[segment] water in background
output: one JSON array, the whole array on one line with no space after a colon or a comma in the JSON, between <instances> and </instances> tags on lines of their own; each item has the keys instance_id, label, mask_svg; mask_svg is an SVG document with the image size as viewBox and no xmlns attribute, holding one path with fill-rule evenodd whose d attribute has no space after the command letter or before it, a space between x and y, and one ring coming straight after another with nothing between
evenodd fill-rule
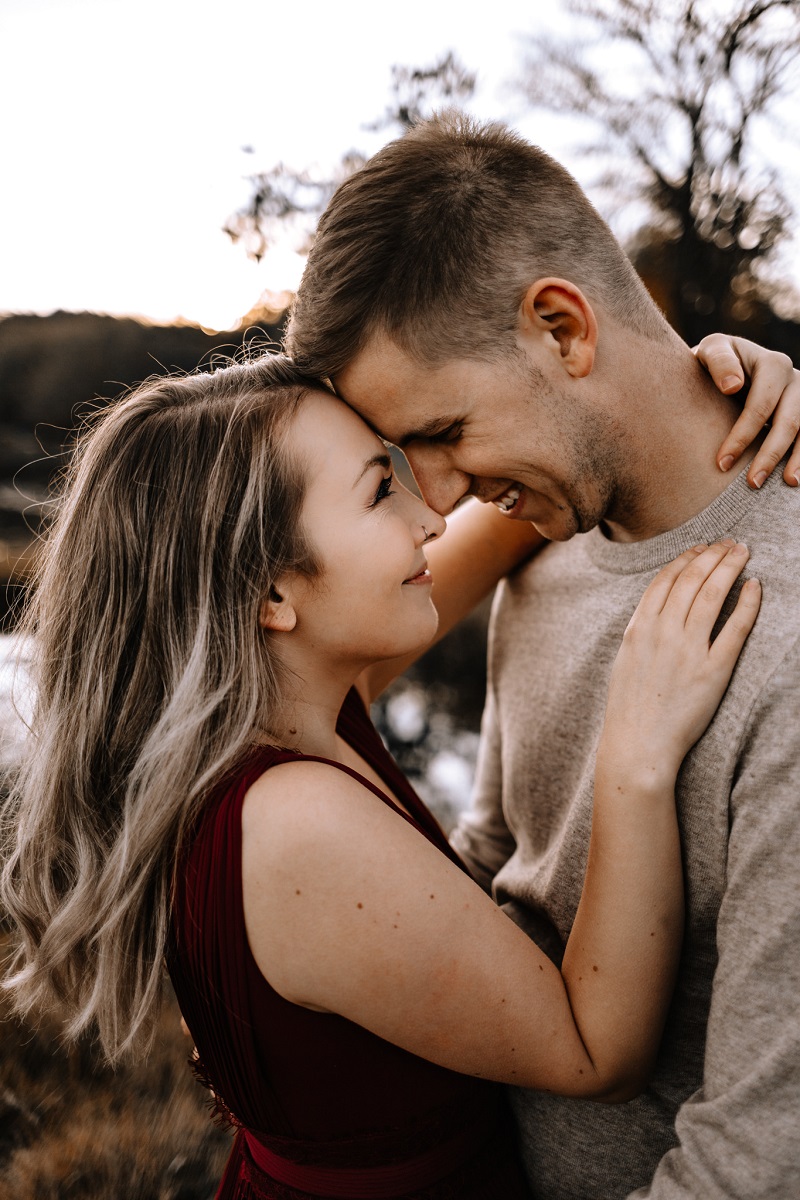
<instances>
[{"instance_id":1,"label":"water in background","mask_svg":"<svg viewBox=\"0 0 800 1200\"><path fill-rule=\"evenodd\" d=\"M0 773L5 774L17 762L22 751L26 730L25 723L29 717L31 708L31 696L26 666L30 656L25 644L19 638L9 634L0 634Z\"/></svg>"}]
</instances>

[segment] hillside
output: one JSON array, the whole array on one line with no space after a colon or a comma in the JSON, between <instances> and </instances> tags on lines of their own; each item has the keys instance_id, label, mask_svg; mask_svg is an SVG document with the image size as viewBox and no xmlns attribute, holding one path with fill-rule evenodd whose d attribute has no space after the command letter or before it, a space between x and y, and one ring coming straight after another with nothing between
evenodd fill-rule
<instances>
[{"instance_id":1,"label":"hillside","mask_svg":"<svg viewBox=\"0 0 800 1200\"><path fill-rule=\"evenodd\" d=\"M233 355L244 343L278 345L283 329L277 324L263 324L243 330L209 334L194 326L157 326L131 319L84 313L57 312L49 316L11 315L0 319L0 584L5 583L17 567L23 568L51 479L63 463L60 454L82 412L156 373L191 370L212 360L216 355Z\"/></svg>"}]
</instances>

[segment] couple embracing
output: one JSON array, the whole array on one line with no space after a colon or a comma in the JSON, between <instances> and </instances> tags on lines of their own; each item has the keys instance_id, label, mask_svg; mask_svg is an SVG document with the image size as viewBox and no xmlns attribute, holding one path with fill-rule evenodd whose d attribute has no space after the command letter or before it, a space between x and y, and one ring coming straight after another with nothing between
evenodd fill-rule
<instances>
[{"instance_id":1,"label":"couple embracing","mask_svg":"<svg viewBox=\"0 0 800 1200\"><path fill-rule=\"evenodd\" d=\"M798 427L800 385L785 361L746 344L712 340L706 354L716 385L659 314L613 237L566 171L509 132L446 114L389 145L337 191L323 219L289 326L289 353L204 374L150 381L99 417L80 443L27 616L39 653L38 696L27 759L4 819L3 903L19 931L19 952L4 981L22 1009L44 1003L67 1008L72 1033L95 1024L110 1059L146 1044L157 1007L164 956L215 1101L239 1129L219 1196L551 1200L789 1198L797 1186L798 1021L800 616L793 589L800 565L799 490L800 453L773 472ZM507 574L492 611L489 687L474 807L447 842L375 735L368 702ZM424 498L395 482L384 438L406 451ZM744 416L729 395L743 380L741 362L754 379Z\"/></svg>"}]
</instances>

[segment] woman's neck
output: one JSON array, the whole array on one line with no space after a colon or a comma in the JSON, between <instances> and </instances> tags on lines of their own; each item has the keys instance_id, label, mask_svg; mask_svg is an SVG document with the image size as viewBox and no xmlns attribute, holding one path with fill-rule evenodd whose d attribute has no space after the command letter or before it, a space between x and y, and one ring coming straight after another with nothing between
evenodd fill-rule
<instances>
[{"instance_id":1,"label":"woman's neck","mask_svg":"<svg viewBox=\"0 0 800 1200\"><path fill-rule=\"evenodd\" d=\"M286 684L281 705L262 722L261 732L265 741L303 754L326 758L337 759L338 743L336 727L342 705L348 692L358 677L361 668L321 669L318 663L310 670L307 665L286 663Z\"/></svg>"}]
</instances>

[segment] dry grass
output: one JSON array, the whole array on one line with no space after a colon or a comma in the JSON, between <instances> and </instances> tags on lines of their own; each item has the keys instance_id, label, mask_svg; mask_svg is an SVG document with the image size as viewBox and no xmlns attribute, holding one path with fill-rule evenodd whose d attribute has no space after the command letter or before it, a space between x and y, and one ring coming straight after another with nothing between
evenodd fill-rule
<instances>
[{"instance_id":1,"label":"dry grass","mask_svg":"<svg viewBox=\"0 0 800 1200\"><path fill-rule=\"evenodd\" d=\"M180 1031L177 1005L171 995L164 1011L156 1045L147 1062L113 1071L101 1063L95 1049L88 1043L67 1050L59 1044L56 1027L44 1022L37 1028L19 1023L0 1002L0 1197L4 1200L212 1200L230 1146L229 1134L212 1125L205 1093L195 1081L187 1063L190 1045Z\"/></svg>"}]
</instances>

